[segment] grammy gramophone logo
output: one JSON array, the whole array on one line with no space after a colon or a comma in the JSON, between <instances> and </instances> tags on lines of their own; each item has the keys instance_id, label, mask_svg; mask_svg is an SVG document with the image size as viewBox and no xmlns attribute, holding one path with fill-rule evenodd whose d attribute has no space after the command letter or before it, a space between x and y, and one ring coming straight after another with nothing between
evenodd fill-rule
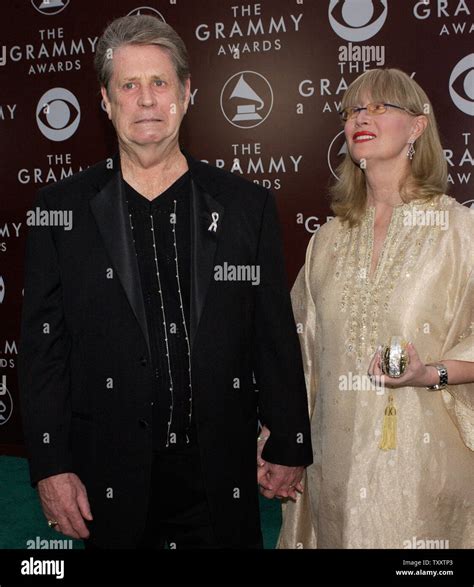
<instances>
[{"instance_id":1,"label":"grammy gramophone logo","mask_svg":"<svg viewBox=\"0 0 474 587\"><path fill-rule=\"evenodd\" d=\"M31 0L32 4L37 10L43 14L48 15L53 15L57 14L66 8L70 0Z\"/></svg>"},{"instance_id":2,"label":"grammy gramophone logo","mask_svg":"<svg viewBox=\"0 0 474 587\"><path fill-rule=\"evenodd\" d=\"M157 17L163 21L164 22L166 22L163 16L157 9L147 6L141 6L136 8L135 8L128 13L128 16L133 15L144 15Z\"/></svg>"},{"instance_id":3,"label":"grammy gramophone logo","mask_svg":"<svg viewBox=\"0 0 474 587\"><path fill-rule=\"evenodd\" d=\"M268 80L262 75L253 71L244 71L235 74L229 78L222 89L220 101L222 111L225 117L231 124L240 128L253 128L263 123L269 115L273 106L273 90Z\"/></svg>"}]
</instances>

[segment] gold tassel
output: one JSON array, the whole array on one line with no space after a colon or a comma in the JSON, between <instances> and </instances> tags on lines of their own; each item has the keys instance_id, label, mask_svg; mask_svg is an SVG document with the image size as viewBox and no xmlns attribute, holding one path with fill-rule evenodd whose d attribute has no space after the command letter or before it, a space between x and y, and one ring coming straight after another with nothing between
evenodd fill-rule
<instances>
[{"instance_id":1,"label":"gold tassel","mask_svg":"<svg viewBox=\"0 0 474 587\"><path fill-rule=\"evenodd\" d=\"M394 449L396 448L397 434L397 411L393 403L393 396L389 394L388 400L388 404L385 409L385 413L383 423L382 439L379 445L380 449L385 451Z\"/></svg>"}]
</instances>

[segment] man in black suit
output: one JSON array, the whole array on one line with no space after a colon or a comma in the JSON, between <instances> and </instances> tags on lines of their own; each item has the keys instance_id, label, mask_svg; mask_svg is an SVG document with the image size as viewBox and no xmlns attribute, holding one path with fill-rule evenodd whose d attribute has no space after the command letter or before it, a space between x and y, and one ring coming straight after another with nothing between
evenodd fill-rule
<instances>
[{"instance_id":1,"label":"man in black suit","mask_svg":"<svg viewBox=\"0 0 474 587\"><path fill-rule=\"evenodd\" d=\"M177 136L190 99L190 77L185 45L172 28L151 16L127 16L111 23L97 44L96 63L103 99L118 136L119 155L40 191L35 205L45 213L72 214L73 230L50 226L32 226L28 237L19 372L26 443L29 453L32 484L37 486L48 524L65 535L85 539L92 548L161 548L166 542L173 548L262 547L258 508L258 489L268 497L297 497L304 466L312 461L306 394L300 352L286 283L276 209L272 194L259 186L195 160L181 151ZM264 426L259 441L258 468L256 464L257 417ZM254 393L253 372L260 391Z\"/></svg>"}]
</instances>

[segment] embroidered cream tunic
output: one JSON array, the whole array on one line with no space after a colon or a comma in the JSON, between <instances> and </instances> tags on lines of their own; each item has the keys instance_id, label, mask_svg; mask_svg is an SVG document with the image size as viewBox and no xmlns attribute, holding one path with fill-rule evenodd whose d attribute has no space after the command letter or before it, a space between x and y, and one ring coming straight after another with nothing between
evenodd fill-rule
<instances>
[{"instance_id":1,"label":"embroidered cream tunic","mask_svg":"<svg viewBox=\"0 0 474 587\"><path fill-rule=\"evenodd\" d=\"M416 201L395 207L374 275L369 276L373 243L374 208L368 207L362 222L351 230L337 218L324 225L312 238L307 249L306 261L291 291L296 320L302 330L300 334L311 416L314 462L306 471L304 493L297 501L284 504L284 518L278 548L392 548L429 547L474 548L474 385L451 385L445 391L431 392L423 388L407 387L382 391L366 384L368 364L379 343L388 343L390 336L399 335L412 342L425 363L443 359L474 361L473 322L473 212L446 195L427 203ZM392 393L397 411L397 447L385 452L379 447L388 392Z\"/></svg>"}]
</instances>

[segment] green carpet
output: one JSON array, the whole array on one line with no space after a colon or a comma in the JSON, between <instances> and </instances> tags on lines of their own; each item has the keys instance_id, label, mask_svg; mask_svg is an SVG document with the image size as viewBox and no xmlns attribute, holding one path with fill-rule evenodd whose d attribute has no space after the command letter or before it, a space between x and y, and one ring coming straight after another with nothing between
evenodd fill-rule
<instances>
[{"instance_id":1,"label":"green carpet","mask_svg":"<svg viewBox=\"0 0 474 587\"><path fill-rule=\"evenodd\" d=\"M29 481L28 465L26 459L0 455L0 549L23 549L28 547L28 541L36 542L40 540L57 540L61 536L56 532L48 528L35 490L31 488ZM270 500L260 497L261 515L265 549L271 549L275 547L281 523L280 501L276 500ZM74 549L83 549L82 541L70 539Z\"/></svg>"}]
</instances>

